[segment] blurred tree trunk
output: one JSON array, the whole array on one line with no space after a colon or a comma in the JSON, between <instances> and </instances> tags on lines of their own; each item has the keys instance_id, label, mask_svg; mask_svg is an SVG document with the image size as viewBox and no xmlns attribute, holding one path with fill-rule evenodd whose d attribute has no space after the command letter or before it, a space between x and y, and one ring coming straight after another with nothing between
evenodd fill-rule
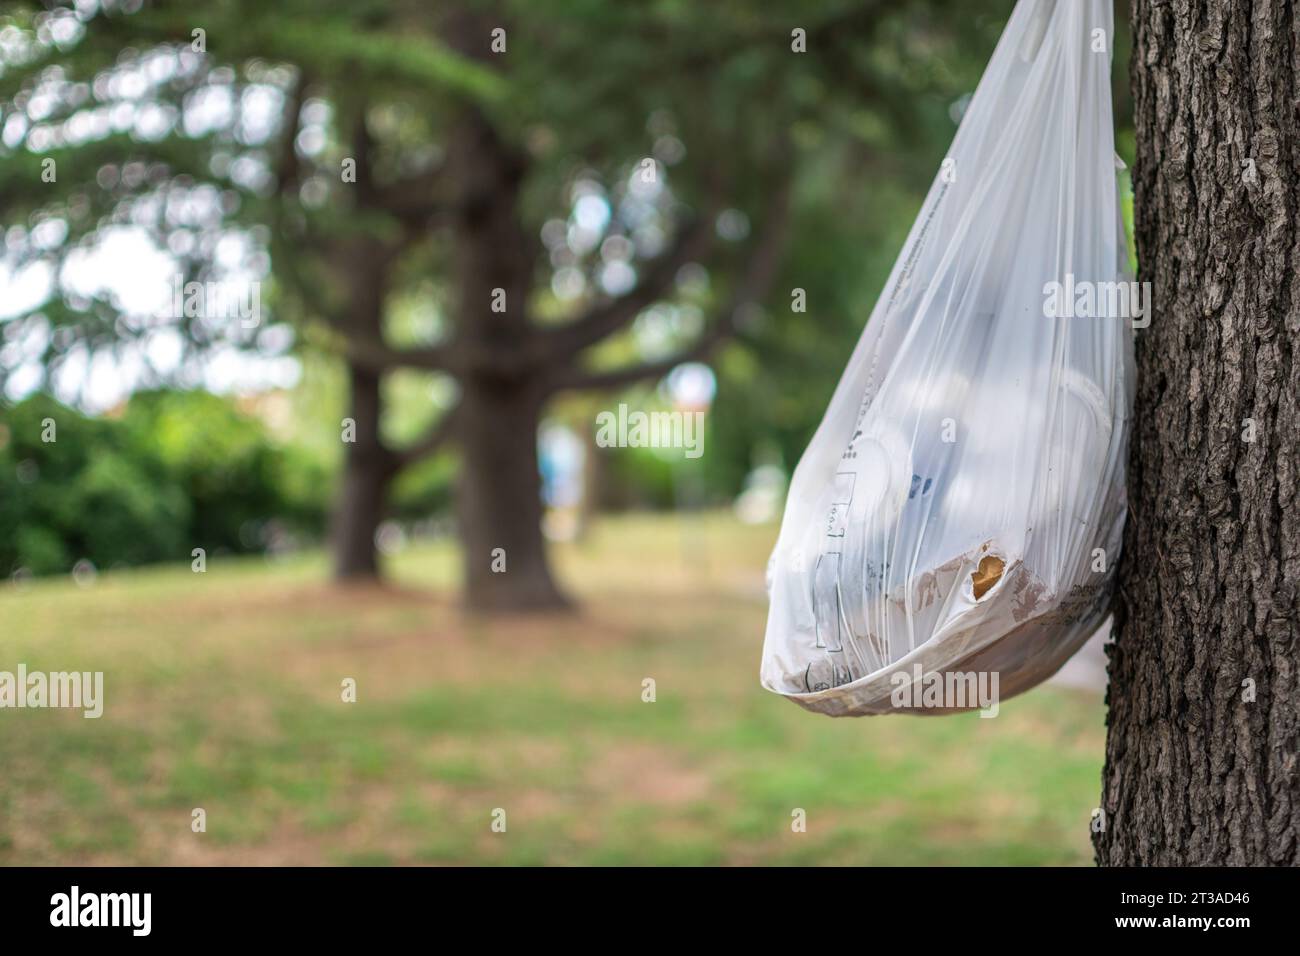
<instances>
[{"instance_id":1,"label":"blurred tree trunk","mask_svg":"<svg viewBox=\"0 0 1300 956\"><path fill-rule=\"evenodd\" d=\"M540 393L528 385L499 388L471 382L462 397L460 444L462 455L456 500L467 606L477 610L531 610L564 608L568 604L551 575L542 529L543 510L536 439L542 406Z\"/></svg>"},{"instance_id":2,"label":"blurred tree trunk","mask_svg":"<svg viewBox=\"0 0 1300 956\"><path fill-rule=\"evenodd\" d=\"M462 455L455 500L467 605L474 610L538 610L563 608L568 604L552 577L543 535L537 436L545 397L543 368L536 364L489 365L462 374L457 439ZM458 340L462 350L487 356L506 356L539 338L526 313L537 255L535 241L518 218L520 191L526 169L526 158L501 138L477 107L465 109L449 150L449 170L468 200L453 221L459 301L457 315Z\"/></svg>"},{"instance_id":3,"label":"blurred tree trunk","mask_svg":"<svg viewBox=\"0 0 1300 956\"><path fill-rule=\"evenodd\" d=\"M353 361L348 363L349 400L348 413L353 434L344 436L344 465L341 489L333 514L334 577L341 580L377 578L380 572L376 535L386 511L388 488L397 466L396 456L382 442L382 373ZM385 255L374 249L364 248L355 253L350 282L348 324L354 334L380 338L388 280Z\"/></svg>"},{"instance_id":4,"label":"blurred tree trunk","mask_svg":"<svg viewBox=\"0 0 1300 956\"><path fill-rule=\"evenodd\" d=\"M345 459L341 490L334 511L333 545L335 577L342 580L377 578L380 572L376 541L376 534L386 509L388 487L392 474L391 454L375 439L379 435L381 404L381 380L379 374L351 365L349 369L350 397L349 417L355 422L356 441L345 444Z\"/></svg>"},{"instance_id":5,"label":"blurred tree trunk","mask_svg":"<svg viewBox=\"0 0 1300 956\"><path fill-rule=\"evenodd\" d=\"M1300 131L1297 120L1297 24L1290 0L1171 2L1134 0L1132 77L1137 145L1134 181L1140 278L1152 282L1153 321L1137 338L1138 380L1129 480L1131 502L1116 610L1117 639L1111 651L1107 755L1102 794L1105 828L1093 836L1098 863L1115 865L1295 864L1300 862L1300 704L1297 599L1300 580L1300 359L1295 344L1300 327L1300 257L1296 224L1300 209Z\"/></svg>"}]
</instances>

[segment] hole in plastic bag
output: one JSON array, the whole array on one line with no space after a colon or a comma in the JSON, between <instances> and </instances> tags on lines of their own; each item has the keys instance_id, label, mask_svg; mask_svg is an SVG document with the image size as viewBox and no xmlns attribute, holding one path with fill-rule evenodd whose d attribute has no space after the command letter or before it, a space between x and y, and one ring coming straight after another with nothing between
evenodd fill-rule
<instances>
[{"instance_id":1,"label":"hole in plastic bag","mask_svg":"<svg viewBox=\"0 0 1300 956\"><path fill-rule=\"evenodd\" d=\"M972 573L973 597L977 601L993 587L1001 578L1005 565L1004 561L997 556L989 555L981 558L977 570Z\"/></svg>"}]
</instances>

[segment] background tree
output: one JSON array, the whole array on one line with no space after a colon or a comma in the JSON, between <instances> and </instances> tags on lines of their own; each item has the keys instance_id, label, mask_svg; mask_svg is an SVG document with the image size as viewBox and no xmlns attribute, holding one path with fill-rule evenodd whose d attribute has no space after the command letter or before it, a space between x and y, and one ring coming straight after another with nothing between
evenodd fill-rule
<instances>
[{"instance_id":1,"label":"background tree","mask_svg":"<svg viewBox=\"0 0 1300 956\"><path fill-rule=\"evenodd\" d=\"M1288 0L1180 2L1133 1L1132 80L1137 147L1134 180L1139 278L1152 282L1153 322L1137 336L1138 381L1129 480L1131 509L1120 572L1116 640L1111 652L1107 758L1101 795L1106 827L1093 838L1099 863L1116 865L1295 864L1300 861L1300 788L1296 772L1300 701L1296 663L1300 574L1300 355L1300 287L1296 222L1300 207L1300 138L1294 46L1300 25Z\"/></svg>"},{"instance_id":2,"label":"background tree","mask_svg":"<svg viewBox=\"0 0 1300 956\"><path fill-rule=\"evenodd\" d=\"M787 422L784 435L794 452L835 379L810 383L798 360L833 354L840 368L870 298L844 281L864 255L856 245L803 244L799 281L775 283L791 230L832 235L871 170L950 138L953 92L968 89L982 58L961 52L971 32L995 33L1000 18L973 18L966 5L890 0L767 7L532 3L287 3L274 6L234 0L197 10L190 4L12 5L11 17L41 42L15 41L0 91L7 108L6 218L26 217L34 226L21 237L27 255L57 261L117 220L146 226L178 253L188 277L215 275L213 247L232 231L249 240L251 261L274 281L274 318L294 321L302 341L338 352L346 361L355 441L348 443L334 523L335 572L346 578L376 575L375 534L395 475L433 454L452 449L460 461L456 510L469 604L480 608L551 607L564 603L546 562L538 494L536 425L555 396L655 381L683 360L703 358L742 332L784 376L749 388L791 386L763 403ZM105 347L151 330L124 325L115 303L65 295L41 311L53 328L45 364L55 367L77 344ZM393 376L414 372L445 384L452 400L429 409L426 433L400 445L385 429L385 391ZM182 318L187 344L197 349L252 337ZM671 304L650 354L637 334L653 306ZM811 313L791 315L787 295L796 284L811 293ZM38 223L58 221L67 232L58 242L33 241ZM413 299L426 322L403 322L396 304ZM40 162L49 157L59 166L58 183L41 183ZM508 574L490 573L495 548L507 554ZM813 322L835 324L836 332L809 335ZM746 403L731 393L738 424Z\"/></svg>"}]
</instances>

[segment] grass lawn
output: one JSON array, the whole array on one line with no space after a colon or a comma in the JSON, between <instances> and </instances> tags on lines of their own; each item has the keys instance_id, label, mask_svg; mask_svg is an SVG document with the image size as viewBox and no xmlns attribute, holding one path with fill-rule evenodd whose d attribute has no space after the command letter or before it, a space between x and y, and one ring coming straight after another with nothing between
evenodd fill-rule
<instances>
[{"instance_id":1,"label":"grass lawn","mask_svg":"<svg viewBox=\"0 0 1300 956\"><path fill-rule=\"evenodd\" d=\"M777 529L747 527L720 516L606 518L585 541L555 549L561 576L582 603L579 615L489 622L465 618L454 604L455 552L448 542L415 546L392 559L392 587L339 590L326 586L321 555L280 562L210 558L204 575L187 565L106 574L84 589L64 579L0 586L0 670L103 670L105 711L97 721L59 710L0 710L0 864L1085 864L1091 861L1087 823L1100 791L1104 709L1099 694L1045 687L1003 704L999 717L831 719L811 714L759 688L757 673L766 611L762 572ZM191 832L192 809L206 810L207 832ZM357 703L341 701L343 679L356 679ZM806 811L807 831L791 832L793 809ZM656 681L656 702L641 700L646 677ZM495 809L505 810L506 832L491 830Z\"/></svg>"}]
</instances>

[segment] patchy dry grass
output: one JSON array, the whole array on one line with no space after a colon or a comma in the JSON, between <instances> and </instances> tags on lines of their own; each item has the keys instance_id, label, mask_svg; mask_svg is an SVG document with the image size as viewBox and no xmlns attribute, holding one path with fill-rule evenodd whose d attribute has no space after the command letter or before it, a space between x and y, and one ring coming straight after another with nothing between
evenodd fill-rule
<instances>
[{"instance_id":1,"label":"patchy dry grass","mask_svg":"<svg viewBox=\"0 0 1300 956\"><path fill-rule=\"evenodd\" d=\"M1087 824L1099 790L1104 708L1095 694L1047 688L1003 704L1002 715L833 721L809 714L759 689L757 671L765 612L762 571L776 531L711 517L606 519L585 541L557 549L562 576L583 604L578 616L483 621L464 618L454 602L455 554L447 543L415 547L395 559L391 588L327 588L318 555L280 564L212 559L204 576L179 567L102 575L91 589L58 580L0 589L0 670L104 670L106 706L100 721L60 711L0 711L0 863L301 864L505 863L510 864L1028 864L1089 862ZM340 682L356 678L358 703L341 702ZM207 810L208 832L190 832L194 807ZM807 833L791 833L792 809L807 811ZM495 807L507 811L507 832L489 829ZM642 680L656 680L657 702L642 703Z\"/></svg>"}]
</instances>

